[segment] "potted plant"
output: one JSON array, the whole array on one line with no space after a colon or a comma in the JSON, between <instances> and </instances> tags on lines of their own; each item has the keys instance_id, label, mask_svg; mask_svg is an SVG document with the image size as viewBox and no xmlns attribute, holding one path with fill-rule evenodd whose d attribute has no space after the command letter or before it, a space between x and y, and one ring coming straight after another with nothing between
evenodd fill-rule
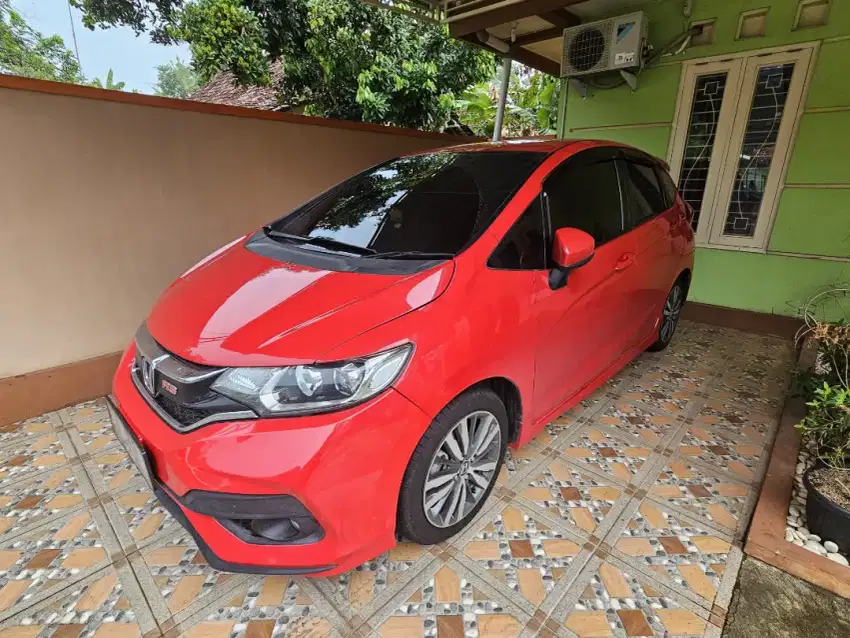
<instances>
[{"instance_id":1,"label":"potted plant","mask_svg":"<svg viewBox=\"0 0 850 638\"><path fill-rule=\"evenodd\" d=\"M803 481L808 494L806 502L806 515L809 530L821 538L832 540L844 554L850 553L850 326L844 313L837 312L848 298L849 289L845 287L833 287L813 297L808 304L804 317L807 328L817 343L817 357L815 368L804 385L804 392L809 400L807 414L798 426L805 440L815 444L816 462L804 475ZM825 302L829 301L831 321L822 319Z\"/></svg>"}]
</instances>

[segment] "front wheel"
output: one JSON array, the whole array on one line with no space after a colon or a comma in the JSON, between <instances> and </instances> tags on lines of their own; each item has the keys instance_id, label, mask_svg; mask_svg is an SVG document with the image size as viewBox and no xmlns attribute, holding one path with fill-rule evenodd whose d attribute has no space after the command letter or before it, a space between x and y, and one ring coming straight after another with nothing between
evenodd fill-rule
<instances>
[{"instance_id":1,"label":"front wheel","mask_svg":"<svg viewBox=\"0 0 850 638\"><path fill-rule=\"evenodd\" d=\"M500 398L488 388L476 388L463 393L439 413L423 436L413 454L403 480L399 502L399 532L403 537L415 542L428 545L442 542L459 532L481 508L495 485L505 454L508 431L506 410Z\"/></svg>"},{"instance_id":2,"label":"front wheel","mask_svg":"<svg viewBox=\"0 0 850 638\"><path fill-rule=\"evenodd\" d=\"M647 350L655 352L664 350L670 343L677 327L683 305L685 300L686 292L684 282L680 278L676 282L669 293L662 311L661 322L659 326L658 339Z\"/></svg>"}]
</instances>

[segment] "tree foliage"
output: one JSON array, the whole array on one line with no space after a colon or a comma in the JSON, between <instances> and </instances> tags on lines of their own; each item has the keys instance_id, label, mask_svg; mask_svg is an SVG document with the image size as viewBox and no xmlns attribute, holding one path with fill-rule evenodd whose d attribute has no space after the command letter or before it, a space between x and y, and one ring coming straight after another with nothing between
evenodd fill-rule
<instances>
[{"instance_id":1,"label":"tree foliage","mask_svg":"<svg viewBox=\"0 0 850 638\"><path fill-rule=\"evenodd\" d=\"M62 38L57 35L46 37L31 27L18 12L11 8L10 0L0 0L0 72L40 79L76 83L82 83L84 79L75 55L66 47Z\"/></svg>"},{"instance_id":2,"label":"tree foliage","mask_svg":"<svg viewBox=\"0 0 850 638\"><path fill-rule=\"evenodd\" d=\"M122 81L116 82L114 80L113 70L110 68L108 71L107 76L105 81L103 81L99 78L95 78L88 83L91 86L104 89L123 91L126 85L126 83Z\"/></svg>"},{"instance_id":3,"label":"tree foliage","mask_svg":"<svg viewBox=\"0 0 850 638\"><path fill-rule=\"evenodd\" d=\"M559 83L557 79L541 72L535 71L515 64L509 83L508 94L503 125L503 136L520 137L554 134L556 130L559 93ZM458 121L469 128L477 135L489 137L493 132L497 106L498 80L487 83L481 83L466 91L456 103Z\"/></svg>"},{"instance_id":4,"label":"tree foliage","mask_svg":"<svg viewBox=\"0 0 850 638\"><path fill-rule=\"evenodd\" d=\"M191 66L183 62L179 56L174 60L157 66L157 82L155 89L155 95L184 99L196 91L199 85L198 78Z\"/></svg>"},{"instance_id":5,"label":"tree foliage","mask_svg":"<svg viewBox=\"0 0 850 638\"><path fill-rule=\"evenodd\" d=\"M83 16L83 25L90 29L107 28L113 26L128 26L138 34L148 31L153 41L162 44L173 43L173 37L167 29L182 6L183 0L70 0L71 5L81 9Z\"/></svg>"},{"instance_id":6,"label":"tree foliage","mask_svg":"<svg viewBox=\"0 0 850 638\"><path fill-rule=\"evenodd\" d=\"M242 0L199 0L185 6L168 30L177 39L184 40L189 43L195 68L203 81L207 81L220 71L232 70L237 78L256 84L266 85L270 82L269 57L264 47L264 30L257 15L242 4Z\"/></svg>"},{"instance_id":7,"label":"tree foliage","mask_svg":"<svg viewBox=\"0 0 850 638\"><path fill-rule=\"evenodd\" d=\"M86 26L127 25L139 31L148 30L155 40L185 40L191 48L195 70L203 82L220 71L231 70L241 83L268 84L270 62L282 58L284 67L281 101L288 104L305 104L308 114L439 130L449 122L455 98L468 88L491 77L496 66L493 55L450 38L444 26L422 24L399 14L355 0L72 0L84 13Z\"/></svg>"}]
</instances>

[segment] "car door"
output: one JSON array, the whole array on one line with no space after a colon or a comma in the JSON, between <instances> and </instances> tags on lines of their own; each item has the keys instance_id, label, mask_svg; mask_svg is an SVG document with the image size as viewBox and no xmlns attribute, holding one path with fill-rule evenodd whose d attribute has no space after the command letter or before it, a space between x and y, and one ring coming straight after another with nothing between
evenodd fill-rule
<instances>
[{"instance_id":1,"label":"car door","mask_svg":"<svg viewBox=\"0 0 850 638\"><path fill-rule=\"evenodd\" d=\"M670 239L673 225L679 222L679 215L672 202L668 202L658 174L659 169L658 162L638 152L626 151L618 163L623 194L627 234L632 236L636 249L636 257L633 270L635 321L634 344L654 332L661 315L661 310L675 275L673 271L675 260Z\"/></svg>"},{"instance_id":2,"label":"car door","mask_svg":"<svg viewBox=\"0 0 850 638\"><path fill-rule=\"evenodd\" d=\"M636 250L633 239L624 234L624 217L616 167L617 150L611 147L595 147L570 156L545 179L543 186L544 201L549 220L548 242L556 229L564 227L575 227L590 233L597 244L594 255L587 264L570 271L566 285L555 290L551 290L547 271L540 272L535 283L533 303L538 317L538 340L535 357L534 411L536 419L546 415L584 387L610 366L626 349L630 328L632 304L628 281Z\"/></svg>"}]
</instances>

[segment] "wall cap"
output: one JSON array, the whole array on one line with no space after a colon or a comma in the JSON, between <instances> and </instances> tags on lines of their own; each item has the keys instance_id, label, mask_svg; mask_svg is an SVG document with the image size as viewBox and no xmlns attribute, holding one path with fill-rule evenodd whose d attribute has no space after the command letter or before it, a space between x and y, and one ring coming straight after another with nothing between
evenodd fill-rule
<instances>
[{"instance_id":1,"label":"wall cap","mask_svg":"<svg viewBox=\"0 0 850 638\"><path fill-rule=\"evenodd\" d=\"M90 87L67 83L0 74L0 88L52 94L61 96L82 98L207 114L269 120L281 122L404 136L462 143L484 141L482 138L452 134L430 132L407 128L290 113L266 111L244 107L217 104Z\"/></svg>"}]
</instances>

